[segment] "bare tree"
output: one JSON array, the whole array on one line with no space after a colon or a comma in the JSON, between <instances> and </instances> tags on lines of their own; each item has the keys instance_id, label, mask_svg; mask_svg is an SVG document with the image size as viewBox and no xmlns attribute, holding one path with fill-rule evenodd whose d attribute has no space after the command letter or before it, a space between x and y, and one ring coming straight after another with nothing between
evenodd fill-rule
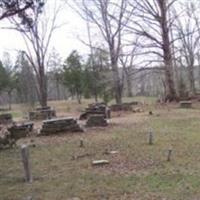
<instances>
[{"instance_id":1,"label":"bare tree","mask_svg":"<svg viewBox=\"0 0 200 200\"><path fill-rule=\"evenodd\" d=\"M62 77L61 73L62 75L62 61L61 57L58 52L57 52L55 48L54 47L49 55L48 64L47 63L48 67L49 75L50 73L53 77L51 81L50 79L52 85L54 81L55 82L55 86L54 91L55 89L55 94L56 100L60 100L61 98L61 89Z\"/></svg>"},{"instance_id":2,"label":"bare tree","mask_svg":"<svg viewBox=\"0 0 200 200\"><path fill-rule=\"evenodd\" d=\"M163 61L164 65L165 80L166 90L166 95L165 99L169 101L176 100L177 97L173 77L173 60L171 46L173 41L171 41L170 36L170 30L176 17L177 16L170 16L169 14L171 8L176 1L177 0L151 0L153 1L145 0L135 0L135 2L129 4L133 7L136 7L135 17L132 21L133 25L129 27L135 34L139 35L143 38L141 47L146 48L146 54L153 54L155 59Z\"/></svg>"},{"instance_id":3,"label":"bare tree","mask_svg":"<svg viewBox=\"0 0 200 200\"><path fill-rule=\"evenodd\" d=\"M45 9L43 4L42 8L40 2L33 7L32 6L28 16L26 13L22 13L21 17L23 22L21 23L13 17L10 21L15 25L14 29L20 32L25 42L27 48L26 55L34 70L36 76L37 84L37 92L39 101L42 107L47 105L47 84L46 71L47 55L49 46L53 33L59 26L56 25L56 21L59 11L61 7L56 6L56 0L55 2L52 19L49 15L47 19Z\"/></svg>"},{"instance_id":4,"label":"bare tree","mask_svg":"<svg viewBox=\"0 0 200 200\"><path fill-rule=\"evenodd\" d=\"M180 39L179 40L177 45L180 53L180 55L182 58L182 64L187 66L188 71L189 87L191 96L195 95L196 91L195 86L194 67L197 54L199 50L200 38L198 34L198 26L196 26L194 12L195 14L195 8L194 4L190 2L190 3L187 2L184 6L185 12L185 16L182 17L182 19L186 19L184 21L180 19L181 18L177 19L177 33Z\"/></svg>"},{"instance_id":5,"label":"bare tree","mask_svg":"<svg viewBox=\"0 0 200 200\"><path fill-rule=\"evenodd\" d=\"M86 20L88 20L93 23L97 26L107 45L108 46L111 65L113 76L114 85L115 97L117 103L122 103L122 81L120 75L118 61L119 63L119 59L121 48L123 32L125 31L127 23L128 23L134 9L129 9L128 0L111 1L109 0L95 0L91 1L84 0L80 1L74 1L76 5L80 11L80 15Z\"/></svg>"},{"instance_id":6,"label":"bare tree","mask_svg":"<svg viewBox=\"0 0 200 200\"><path fill-rule=\"evenodd\" d=\"M199 70L198 68L198 74L199 88L200 86L200 57L199 48L200 42L199 44L200 40L199 42L200 34L200 19L199 15L200 9L200 4L198 0L194 0L193 2L188 3L187 9L189 13L191 13L193 19L195 23L194 22L195 29L196 27L195 32L197 31L197 36L195 33L196 37L195 35L196 40L198 37L197 44L195 44L196 53L196 57Z\"/></svg>"},{"instance_id":7,"label":"bare tree","mask_svg":"<svg viewBox=\"0 0 200 200\"><path fill-rule=\"evenodd\" d=\"M87 29L88 37L90 52L90 67L91 67L93 72L95 72L95 68L94 57L94 51L92 41L91 35L91 31L90 24L88 19L88 17L86 21ZM96 81L97 81L96 73L93 73L94 84L93 89L94 92L95 102L98 102L97 85Z\"/></svg>"},{"instance_id":8,"label":"bare tree","mask_svg":"<svg viewBox=\"0 0 200 200\"><path fill-rule=\"evenodd\" d=\"M36 89L36 84L34 75L32 67L31 67L29 62L26 58L26 56L22 53L24 52L19 52L16 60L15 65L17 71L16 74L16 80L17 78L16 85L16 101L17 99L20 103L24 103L27 104L32 107L33 107L36 102L37 98Z\"/></svg>"},{"instance_id":9,"label":"bare tree","mask_svg":"<svg viewBox=\"0 0 200 200\"><path fill-rule=\"evenodd\" d=\"M127 41L131 44L124 45L122 46L121 51L120 57L119 59L123 69L123 74L122 81L125 82L126 80L127 90L127 96L129 97L133 97L133 82L132 80L134 71L138 64L136 61L137 61L137 56L139 53L140 49L138 45L139 37L135 37L133 42ZM123 85L124 87L124 84Z\"/></svg>"}]
</instances>

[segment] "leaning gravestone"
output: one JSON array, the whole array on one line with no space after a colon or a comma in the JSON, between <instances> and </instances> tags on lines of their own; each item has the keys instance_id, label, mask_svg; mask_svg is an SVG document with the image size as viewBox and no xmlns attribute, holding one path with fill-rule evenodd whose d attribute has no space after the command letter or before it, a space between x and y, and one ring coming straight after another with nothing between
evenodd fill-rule
<instances>
[{"instance_id":1,"label":"leaning gravestone","mask_svg":"<svg viewBox=\"0 0 200 200\"><path fill-rule=\"evenodd\" d=\"M180 108L192 108L192 102L190 101L180 101Z\"/></svg>"},{"instance_id":2,"label":"leaning gravestone","mask_svg":"<svg viewBox=\"0 0 200 200\"><path fill-rule=\"evenodd\" d=\"M86 126L89 127L104 127L108 125L107 121L104 117L104 115L90 115L86 123Z\"/></svg>"},{"instance_id":3,"label":"leaning gravestone","mask_svg":"<svg viewBox=\"0 0 200 200\"><path fill-rule=\"evenodd\" d=\"M29 112L29 120L40 120L51 119L55 117L56 117L56 113L55 110L48 106L46 107L40 107L35 109L37 110Z\"/></svg>"},{"instance_id":4,"label":"leaning gravestone","mask_svg":"<svg viewBox=\"0 0 200 200\"><path fill-rule=\"evenodd\" d=\"M57 134L65 132L83 132L83 129L82 129L74 118L58 118L56 119L47 120L43 121L43 123L42 128L39 135L50 135Z\"/></svg>"},{"instance_id":5,"label":"leaning gravestone","mask_svg":"<svg viewBox=\"0 0 200 200\"><path fill-rule=\"evenodd\" d=\"M2 113L4 114L0 114L0 124L9 124L13 122L12 114L8 113Z\"/></svg>"}]
</instances>

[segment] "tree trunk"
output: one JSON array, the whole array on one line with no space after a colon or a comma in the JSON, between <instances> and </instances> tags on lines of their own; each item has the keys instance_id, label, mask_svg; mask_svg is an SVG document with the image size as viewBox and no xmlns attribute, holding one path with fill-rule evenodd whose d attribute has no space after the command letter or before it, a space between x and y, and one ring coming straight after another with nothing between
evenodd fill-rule
<instances>
[{"instance_id":1,"label":"tree trunk","mask_svg":"<svg viewBox=\"0 0 200 200\"><path fill-rule=\"evenodd\" d=\"M96 104L98 101L98 90L97 92L98 88L97 90L97 85L96 81L97 83L96 73L94 72L95 68L94 70L94 64L91 66L93 66L93 70L94 74L93 72L94 80L93 91L94 97Z\"/></svg>"},{"instance_id":2,"label":"tree trunk","mask_svg":"<svg viewBox=\"0 0 200 200\"><path fill-rule=\"evenodd\" d=\"M198 91L200 88L200 54L198 52L197 56L198 66Z\"/></svg>"},{"instance_id":3,"label":"tree trunk","mask_svg":"<svg viewBox=\"0 0 200 200\"><path fill-rule=\"evenodd\" d=\"M169 30L167 16L167 10L166 1L162 1L160 4L161 12L162 19L160 23L161 23L162 36L163 46L163 52L165 69L165 73L166 89L166 101L172 101L177 100L177 98L174 81L173 78L173 65L171 49L170 41L169 36Z\"/></svg>"},{"instance_id":4,"label":"tree trunk","mask_svg":"<svg viewBox=\"0 0 200 200\"><path fill-rule=\"evenodd\" d=\"M12 91L8 91L8 92L9 103L8 101L9 105L8 104L9 108L7 109L11 110L12 108Z\"/></svg>"},{"instance_id":5,"label":"tree trunk","mask_svg":"<svg viewBox=\"0 0 200 200\"><path fill-rule=\"evenodd\" d=\"M195 86L194 73L194 68L191 64L191 66L188 66L189 74L190 89L190 96L194 96L196 92Z\"/></svg>"},{"instance_id":6,"label":"tree trunk","mask_svg":"<svg viewBox=\"0 0 200 200\"><path fill-rule=\"evenodd\" d=\"M81 94L77 94L77 99L79 104L83 103L81 101Z\"/></svg>"},{"instance_id":7,"label":"tree trunk","mask_svg":"<svg viewBox=\"0 0 200 200\"><path fill-rule=\"evenodd\" d=\"M57 95L56 99L59 100L60 100L60 88L59 81L56 77L56 97Z\"/></svg>"},{"instance_id":8,"label":"tree trunk","mask_svg":"<svg viewBox=\"0 0 200 200\"><path fill-rule=\"evenodd\" d=\"M39 100L41 107L46 107L47 105L47 80L44 69L44 66L40 66L39 71Z\"/></svg>"},{"instance_id":9,"label":"tree trunk","mask_svg":"<svg viewBox=\"0 0 200 200\"><path fill-rule=\"evenodd\" d=\"M172 72L173 74L171 66L165 61L165 68L166 66L165 73L166 89L166 96L165 100L167 101L171 101L169 102L176 100L177 100L176 92L175 90L173 77Z\"/></svg>"},{"instance_id":10,"label":"tree trunk","mask_svg":"<svg viewBox=\"0 0 200 200\"><path fill-rule=\"evenodd\" d=\"M115 98L117 104L121 104L122 102L122 86L119 73L117 61L115 58L116 56L115 57L113 53L112 52L113 52L111 49L110 53L111 52L111 65L113 73L114 86L114 90Z\"/></svg>"},{"instance_id":11,"label":"tree trunk","mask_svg":"<svg viewBox=\"0 0 200 200\"><path fill-rule=\"evenodd\" d=\"M98 97L96 84L95 83L94 94L95 101L97 104L98 100Z\"/></svg>"},{"instance_id":12,"label":"tree trunk","mask_svg":"<svg viewBox=\"0 0 200 200\"><path fill-rule=\"evenodd\" d=\"M133 97L132 86L132 82L131 78L128 74L126 75L127 83L128 97Z\"/></svg>"}]
</instances>

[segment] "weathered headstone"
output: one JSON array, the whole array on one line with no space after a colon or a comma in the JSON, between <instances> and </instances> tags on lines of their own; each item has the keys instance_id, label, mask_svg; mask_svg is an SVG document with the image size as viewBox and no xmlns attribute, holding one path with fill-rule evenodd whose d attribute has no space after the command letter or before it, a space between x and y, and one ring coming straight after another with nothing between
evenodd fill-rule
<instances>
[{"instance_id":1,"label":"weathered headstone","mask_svg":"<svg viewBox=\"0 0 200 200\"><path fill-rule=\"evenodd\" d=\"M13 122L12 114L8 113L2 113L4 114L0 114L0 124L9 124Z\"/></svg>"},{"instance_id":2,"label":"weathered headstone","mask_svg":"<svg viewBox=\"0 0 200 200\"><path fill-rule=\"evenodd\" d=\"M35 125L31 122L24 122L26 123L17 124L13 124L10 128L9 126L8 130L10 133L11 138L17 140L21 138L26 137L33 131L33 126Z\"/></svg>"},{"instance_id":3,"label":"weathered headstone","mask_svg":"<svg viewBox=\"0 0 200 200\"><path fill-rule=\"evenodd\" d=\"M190 101L180 101L180 108L192 108L192 102Z\"/></svg>"},{"instance_id":4,"label":"weathered headstone","mask_svg":"<svg viewBox=\"0 0 200 200\"><path fill-rule=\"evenodd\" d=\"M89 127L104 127L108 125L107 121L104 117L103 115L90 115L86 123L86 126Z\"/></svg>"},{"instance_id":5,"label":"weathered headstone","mask_svg":"<svg viewBox=\"0 0 200 200\"><path fill-rule=\"evenodd\" d=\"M34 111L29 112L29 120L40 120L51 119L55 117L56 117L56 111L47 106L48 107L38 108Z\"/></svg>"},{"instance_id":6,"label":"weathered headstone","mask_svg":"<svg viewBox=\"0 0 200 200\"><path fill-rule=\"evenodd\" d=\"M89 103L88 108L86 108L84 112L80 115L79 119L82 120L89 119L87 118L91 115L103 115L105 119L106 118L109 118L107 119L111 118L111 112L109 107L108 107L103 103L93 103L95 104L90 104Z\"/></svg>"},{"instance_id":7,"label":"weathered headstone","mask_svg":"<svg viewBox=\"0 0 200 200\"><path fill-rule=\"evenodd\" d=\"M32 181L32 176L30 164L30 160L29 149L27 145L22 145L21 148L21 153L22 161L24 169L25 175L25 181L29 183L33 182Z\"/></svg>"},{"instance_id":8,"label":"weathered headstone","mask_svg":"<svg viewBox=\"0 0 200 200\"><path fill-rule=\"evenodd\" d=\"M83 130L74 118L57 118L55 119L47 120L43 121L42 130L41 128L40 135L48 135L57 134L65 132L83 132Z\"/></svg>"}]
</instances>

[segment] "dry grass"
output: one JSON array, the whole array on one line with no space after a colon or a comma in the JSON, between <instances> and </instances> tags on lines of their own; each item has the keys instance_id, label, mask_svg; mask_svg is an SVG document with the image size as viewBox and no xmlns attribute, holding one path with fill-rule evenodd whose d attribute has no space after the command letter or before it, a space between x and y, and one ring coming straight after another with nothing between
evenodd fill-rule
<instances>
[{"instance_id":1,"label":"dry grass","mask_svg":"<svg viewBox=\"0 0 200 200\"><path fill-rule=\"evenodd\" d=\"M179 109L176 105L165 107L156 107L151 104L149 107L145 105L145 112L136 114L132 113L123 113L111 119L109 127L105 128L89 129L84 133L78 134L66 134L51 137L29 138L19 141L19 144L34 141L37 147L31 147L32 168L34 179L33 184L27 184L23 182L23 172L18 148L0 152L0 200L26 200L30 196L34 200L68 200L77 198L83 200L101 200L105 199L114 200L156 200L160 199L173 200L196 200L200 199L200 141L200 112L198 104L194 105L195 109ZM84 102L84 106L80 106L75 103L55 102L51 102L62 115L68 110L69 115L78 116L79 111L89 102ZM108 159L111 163L106 166L92 167L91 162L96 159ZM148 138L148 132L151 128L154 132L155 142L151 147L147 142ZM173 148L172 159L171 163L166 161L167 153L168 148ZM80 138L84 140L84 148L79 147ZM149 117L148 113L149 109L153 110L154 115ZM107 153L114 150L119 152L116 154L109 154Z\"/></svg>"}]
</instances>

